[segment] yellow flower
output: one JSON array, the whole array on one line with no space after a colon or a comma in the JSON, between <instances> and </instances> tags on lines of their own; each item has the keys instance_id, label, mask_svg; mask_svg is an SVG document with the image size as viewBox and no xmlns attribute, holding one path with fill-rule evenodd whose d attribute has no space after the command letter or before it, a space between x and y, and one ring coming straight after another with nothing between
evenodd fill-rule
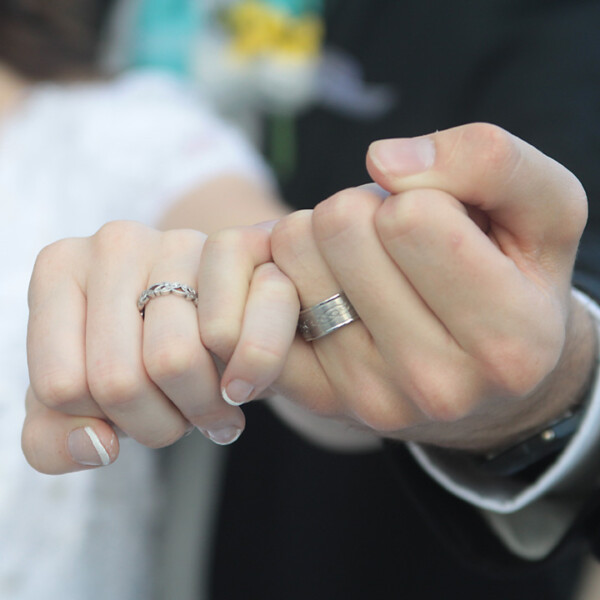
<instances>
[{"instance_id":1,"label":"yellow flower","mask_svg":"<svg viewBox=\"0 0 600 600\"><path fill-rule=\"evenodd\" d=\"M241 58L250 59L266 54L276 54L299 58L312 58L318 53L323 37L323 27L320 19L312 15L295 17L276 7L270 6L256 0L244 0L227 11L226 16L226 22L232 34L232 51Z\"/></svg>"},{"instance_id":2,"label":"yellow flower","mask_svg":"<svg viewBox=\"0 0 600 600\"><path fill-rule=\"evenodd\" d=\"M319 52L323 36L323 28L321 20L313 16L308 16L296 19L296 22L289 27L285 34L279 41L278 49L285 53L309 57L313 57Z\"/></svg>"}]
</instances>

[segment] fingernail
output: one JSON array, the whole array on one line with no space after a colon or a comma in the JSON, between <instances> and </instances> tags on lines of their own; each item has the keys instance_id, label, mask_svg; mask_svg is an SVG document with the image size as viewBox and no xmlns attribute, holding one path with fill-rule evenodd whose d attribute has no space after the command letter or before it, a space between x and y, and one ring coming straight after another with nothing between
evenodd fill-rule
<instances>
[{"instance_id":1,"label":"fingernail","mask_svg":"<svg viewBox=\"0 0 600 600\"><path fill-rule=\"evenodd\" d=\"M430 138L400 138L396 139L379 140L372 143L369 151L371 159L382 172L396 176L404 176L418 173L427 170L434 164L435 156L435 144Z\"/></svg>"},{"instance_id":2,"label":"fingernail","mask_svg":"<svg viewBox=\"0 0 600 600\"><path fill-rule=\"evenodd\" d=\"M205 436L218 445L228 445L234 443L240 436L243 431L244 430L236 427L226 427L221 429L211 430L199 429Z\"/></svg>"},{"instance_id":3,"label":"fingernail","mask_svg":"<svg viewBox=\"0 0 600 600\"><path fill-rule=\"evenodd\" d=\"M273 220L265 221L253 225L253 227L267 230L268 231L272 231L275 226L279 221L281 219L277 219Z\"/></svg>"},{"instance_id":4,"label":"fingernail","mask_svg":"<svg viewBox=\"0 0 600 600\"><path fill-rule=\"evenodd\" d=\"M107 466L112 462L108 452L101 442L95 431L90 427L86 427L75 429L69 434L67 443L69 452L73 460L81 465L90 466Z\"/></svg>"},{"instance_id":5,"label":"fingernail","mask_svg":"<svg viewBox=\"0 0 600 600\"><path fill-rule=\"evenodd\" d=\"M248 401L255 388L250 384L242 380L232 380L228 385L221 390L223 399L229 404L233 406L239 406Z\"/></svg>"},{"instance_id":6,"label":"fingernail","mask_svg":"<svg viewBox=\"0 0 600 600\"><path fill-rule=\"evenodd\" d=\"M372 193L380 198L380 199L385 200L391 194L386 190L382 188L382 187L375 183L361 184L358 188Z\"/></svg>"}]
</instances>

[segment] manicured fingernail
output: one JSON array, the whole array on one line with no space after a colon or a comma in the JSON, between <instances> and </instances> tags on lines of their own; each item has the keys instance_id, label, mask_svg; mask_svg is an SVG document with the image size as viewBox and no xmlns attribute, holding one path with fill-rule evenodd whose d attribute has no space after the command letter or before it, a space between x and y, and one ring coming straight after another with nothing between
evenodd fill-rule
<instances>
[{"instance_id":1,"label":"manicured fingernail","mask_svg":"<svg viewBox=\"0 0 600 600\"><path fill-rule=\"evenodd\" d=\"M224 427L226 428L211 430L199 429L205 436L218 445L228 445L234 443L240 436L243 431L243 429L235 427Z\"/></svg>"},{"instance_id":2,"label":"manicured fingernail","mask_svg":"<svg viewBox=\"0 0 600 600\"><path fill-rule=\"evenodd\" d=\"M82 465L89 466L106 466L111 463L111 459L107 450L103 445L95 431L90 427L85 427L76 429L69 434L67 443L69 452L74 461Z\"/></svg>"},{"instance_id":3,"label":"manicured fingernail","mask_svg":"<svg viewBox=\"0 0 600 600\"><path fill-rule=\"evenodd\" d=\"M233 406L240 406L249 400L255 388L250 384L242 380L233 380L221 389L223 399L229 404Z\"/></svg>"},{"instance_id":4,"label":"manicured fingernail","mask_svg":"<svg viewBox=\"0 0 600 600\"><path fill-rule=\"evenodd\" d=\"M369 151L370 157L378 168L386 174L397 176L405 176L418 173L427 170L434 164L435 156L435 144L430 138L400 138L396 139L379 140L371 144Z\"/></svg>"},{"instance_id":5,"label":"manicured fingernail","mask_svg":"<svg viewBox=\"0 0 600 600\"><path fill-rule=\"evenodd\" d=\"M391 194L376 183L366 183L368 184L363 184L357 187L363 190L368 191L378 196L380 199L385 200Z\"/></svg>"},{"instance_id":6,"label":"manicured fingernail","mask_svg":"<svg viewBox=\"0 0 600 600\"><path fill-rule=\"evenodd\" d=\"M275 226L279 221L279 219L275 219L275 220L264 221L253 225L253 227L267 230L268 231L272 231Z\"/></svg>"}]
</instances>

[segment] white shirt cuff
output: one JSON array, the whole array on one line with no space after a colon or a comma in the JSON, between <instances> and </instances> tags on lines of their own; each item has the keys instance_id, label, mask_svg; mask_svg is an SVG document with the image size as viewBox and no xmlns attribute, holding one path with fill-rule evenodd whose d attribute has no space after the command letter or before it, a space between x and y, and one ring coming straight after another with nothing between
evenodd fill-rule
<instances>
[{"instance_id":1,"label":"white shirt cuff","mask_svg":"<svg viewBox=\"0 0 600 600\"><path fill-rule=\"evenodd\" d=\"M454 454L412 443L406 444L414 458L428 474L449 492L480 509L493 529L509 548L525 558L539 558L549 551L570 525L585 494L599 484L600 446L600 373L597 367L587 409L580 427L555 462L533 482L529 483L508 478L489 475L462 460ZM573 291L576 297L592 315L600 334L600 307L588 297L579 291Z\"/></svg>"}]
</instances>

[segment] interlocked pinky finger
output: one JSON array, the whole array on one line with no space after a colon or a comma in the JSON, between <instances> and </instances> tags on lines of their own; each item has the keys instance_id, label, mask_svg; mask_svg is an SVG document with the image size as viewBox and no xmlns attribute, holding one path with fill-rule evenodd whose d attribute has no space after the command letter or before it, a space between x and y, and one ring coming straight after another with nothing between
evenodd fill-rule
<instances>
[{"instance_id":1,"label":"interlocked pinky finger","mask_svg":"<svg viewBox=\"0 0 600 600\"><path fill-rule=\"evenodd\" d=\"M265 263L257 268L254 272L246 305L240 338L222 378L222 391L224 399L230 404L239 405L247 402L255 398L275 381L282 371L295 335L300 307L297 292L291 281L272 263Z\"/></svg>"}]
</instances>

